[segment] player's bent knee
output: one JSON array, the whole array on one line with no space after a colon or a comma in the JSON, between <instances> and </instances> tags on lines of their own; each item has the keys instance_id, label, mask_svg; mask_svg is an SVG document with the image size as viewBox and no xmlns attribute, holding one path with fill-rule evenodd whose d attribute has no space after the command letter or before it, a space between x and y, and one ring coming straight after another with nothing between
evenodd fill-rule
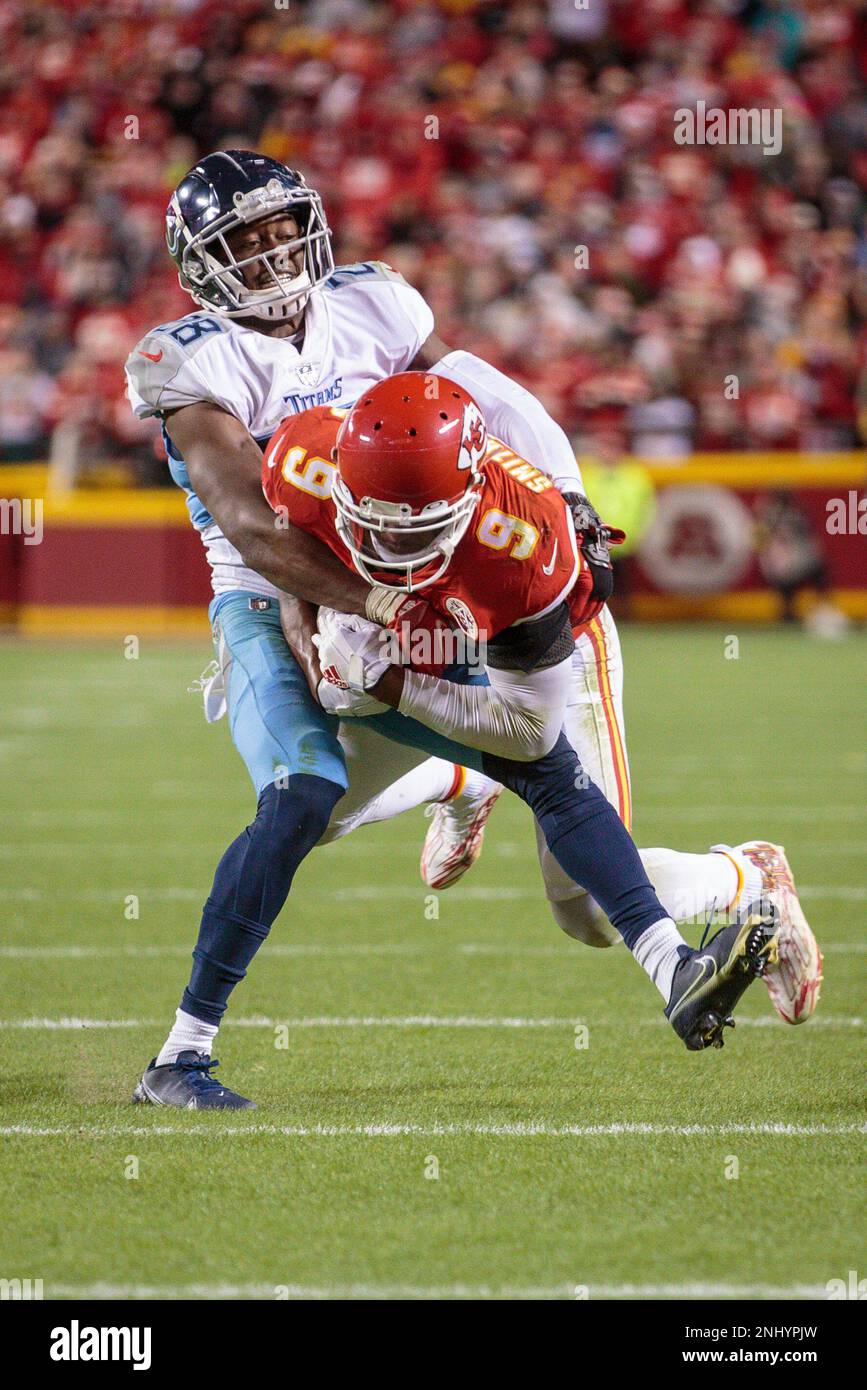
<instances>
[{"instance_id":1,"label":"player's bent knee","mask_svg":"<svg viewBox=\"0 0 867 1390\"><path fill-rule=\"evenodd\" d=\"M324 835L335 806L344 793L343 787L327 779L305 774L297 774L279 780L264 788L258 802L256 821L264 830L275 851L282 849L291 849L295 858L302 847L312 848Z\"/></svg>"},{"instance_id":2,"label":"player's bent knee","mask_svg":"<svg viewBox=\"0 0 867 1390\"><path fill-rule=\"evenodd\" d=\"M604 948L618 944L622 938L588 894L582 894L573 898L557 901L549 901L553 917L557 924L568 936L591 947Z\"/></svg>"}]
</instances>

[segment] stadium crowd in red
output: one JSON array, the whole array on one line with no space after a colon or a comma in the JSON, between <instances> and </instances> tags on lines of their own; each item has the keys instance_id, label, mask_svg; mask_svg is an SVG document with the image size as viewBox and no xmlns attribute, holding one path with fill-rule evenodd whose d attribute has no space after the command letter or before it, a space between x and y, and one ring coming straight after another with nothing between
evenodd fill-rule
<instances>
[{"instance_id":1,"label":"stadium crowd in red","mask_svg":"<svg viewBox=\"0 0 867 1390\"><path fill-rule=\"evenodd\" d=\"M469 0L254 0L112 0L112 4L7 0L0 8L0 435L3 458L126 456L149 481L162 477L152 425L135 422L123 394L122 359L141 332L190 310L164 249L163 214L172 187L199 155L219 147L256 147L300 169L325 198L339 263L378 256L401 270L432 303L441 337L496 362L536 392L580 444L588 432L615 429L636 452L659 455L734 448L827 450L855 446L862 437L867 396L867 245L863 220L867 170L867 22L856 0L616 0L480 3ZM770 156L757 144L677 145L674 112L702 100L711 108L781 109L782 150Z\"/></svg>"}]
</instances>

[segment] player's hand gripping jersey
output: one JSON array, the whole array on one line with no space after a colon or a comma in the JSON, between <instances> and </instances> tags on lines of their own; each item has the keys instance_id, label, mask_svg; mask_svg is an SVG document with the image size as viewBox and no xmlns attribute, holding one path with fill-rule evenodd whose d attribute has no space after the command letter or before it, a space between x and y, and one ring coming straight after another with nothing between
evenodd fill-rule
<instances>
[{"instance_id":1,"label":"player's hand gripping jersey","mask_svg":"<svg viewBox=\"0 0 867 1390\"><path fill-rule=\"evenodd\" d=\"M551 480L496 439L488 437L479 465L484 475L474 515L445 572L424 588L424 596L447 622L475 641L487 643L489 664L523 667L554 664L569 654L572 636L594 617L600 606L589 601L591 578L577 545L569 511ZM351 569L353 564L348 548L338 535L333 490L337 469L334 457L337 436L346 411L318 406L284 421L266 448L263 465L263 487L268 502L281 517L320 538Z\"/></svg>"}]
</instances>

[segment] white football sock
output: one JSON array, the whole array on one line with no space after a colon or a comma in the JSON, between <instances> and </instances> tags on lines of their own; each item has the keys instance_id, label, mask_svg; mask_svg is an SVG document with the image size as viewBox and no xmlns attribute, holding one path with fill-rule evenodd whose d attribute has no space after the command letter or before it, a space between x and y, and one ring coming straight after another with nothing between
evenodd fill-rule
<instances>
[{"instance_id":1,"label":"white football sock","mask_svg":"<svg viewBox=\"0 0 867 1390\"><path fill-rule=\"evenodd\" d=\"M639 850L643 865L661 903L672 919L678 922L697 921L705 923L715 914L723 918L730 906L734 907L742 883L734 861L726 853L689 854L661 848Z\"/></svg>"},{"instance_id":2,"label":"white football sock","mask_svg":"<svg viewBox=\"0 0 867 1390\"><path fill-rule=\"evenodd\" d=\"M200 1020L178 1008L176 1012L176 1020L156 1060L156 1065L160 1066L174 1063L181 1052L190 1050L210 1056L213 1042L218 1032L218 1026L209 1024Z\"/></svg>"},{"instance_id":3,"label":"white football sock","mask_svg":"<svg viewBox=\"0 0 867 1390\"><path fill-rule=\"evenodd\" d=\"M448 797L457 779L456 764L437 758L429 758L377 794L363 809L353 824L353 828L389 819L427 802L443 800Z\"/></svg>"},{"instance_id":4,"label":"white football sock","mask_svg":"<svg viewBox=\"0 0 867 1390\"><path fill-rule=\"evenodd\" d=\"M680 948L689 948L671 918L663 918L643 933L631 950L634 956L650 977L667 1003L670 997L674 972L682 954Z\"/></svg>"},{"instance_id":5,"label":"white football sock","mask_svg":"<svg viewBox=\"0 0 867 1390\"><path fill-rule=\"evenodd\" d=\"M728 860L735 872L739 877L739 890L729 913L730 920L737 920L739 914L761 897L764 883L761 869L738 847L716 846L710 856Z\"/></svg>"},{"instance_id":6,"label":"white football sock","mask_svg":"<svg viewBox=\"0 0 867 1390\"><path fill-rule=\"evenodd\" d=\"M662 906L676 923L695 921L704 926L713 923L719 927L739 920L739 914L760 897L762 889L762 873L738 848L713 851L703 855L684 853L663 848L639 849L640 857ZM555 919L564 931L580 941L614 931L602 910L587 894L577 893L571 897L556 900L551 904ZM607 944L602 940L593 944Z\"/></svg>"},{"instance_id":7,"label":"white football sock","mask_svg":"<svg viewBox=\"0 0 867 1390\"><path fill-rule=\"evenodd\" d=\"M498 785L485 775L433 756L401 777L370 800L353 823L352 828L390 819L422 804L467 798L480 799Z\"/></svg>"}]
</instances>

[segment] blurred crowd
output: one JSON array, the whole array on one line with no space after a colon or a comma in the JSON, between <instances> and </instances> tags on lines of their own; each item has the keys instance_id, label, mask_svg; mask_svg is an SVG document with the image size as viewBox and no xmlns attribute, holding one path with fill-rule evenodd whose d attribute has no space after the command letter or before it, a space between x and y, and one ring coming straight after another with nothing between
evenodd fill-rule
<instances>
[{"instance_id":1,"label":"blurred crowd","mask_svg":"<svg viewBox=\"0 0 867 1390\"><path fill-rule=\"evenodd\" d=\"M695 450L830 450L857 446L867 430L867 245L863 224L867 173L867 20L861 0L551 0L546 3L476 3L470 0L71 0L5 0L0 11L0 446L4 459L53 458L60 469L121 462L145 482L164 480L151 424L135 422L123 394L122 360L141 332L193 308L177 284L164 244L164 208L173 187L199 155L221 147L259 148L301 170L324 197L339 263L378 257L400 269L430 300L442 338L499 364L539 395L583 451L600 433L639 454L681 456ZM703 100L709 106L782 110L782 152L768 156L759 145L677 145L674 112Z\"/></svg>"}]
</instances>

